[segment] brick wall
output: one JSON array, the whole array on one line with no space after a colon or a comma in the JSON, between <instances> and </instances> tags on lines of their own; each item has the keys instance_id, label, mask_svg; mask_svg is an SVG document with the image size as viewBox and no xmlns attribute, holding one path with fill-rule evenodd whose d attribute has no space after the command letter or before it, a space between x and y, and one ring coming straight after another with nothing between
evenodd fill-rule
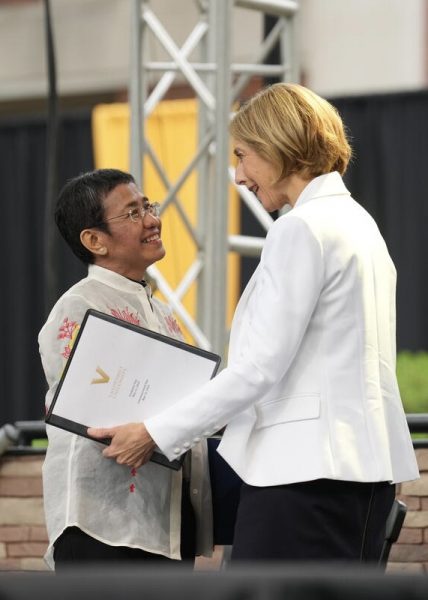
<instances>
[{"instance_id":1,"label":"brick wall","mask_svg":"<svg viewBox=\"0 0 428 600\"><path fill-rule=\"evenodd\" d=\"M44 456L6 456L0 457L0 570L43 570L47 568L42 558L47 546L47 535L44 520L42 493L41 468Z\"/></svg>"},{"instance_id":2,"label":"brick wall","mask_svg":"<svg viewBox=\"0 0 428 600\"><path fill-rule=\"evenodd\" d=\"M397 543L392 546L388 567L388 572L428 573L428 449L418 449L416 453L421 476L419 480L401 484L398 488L398 498L405 502L408 508L404 524Z\"/></svg>"},{"instance_id":3,"label":"brick wall","mask_svg":"<svg viewBox=\"0 0 428 600\"><path fill-rule=\"evenodd\" d=\"M42 558L47 546L47 536L44 522L41 475L43 456L18 456L6 455L0 458L0 570L43 570L47 568ZM402 573L428 573L428 448L416 452L422 479L416 481L402 484L398 488L398 497L404 501L409 509L398 541L392 548L387 571ZM213 559L198 559L196 568L200 570L218 569L221 561L221 548L217 547Z\"/></svg>"}]
</instances>

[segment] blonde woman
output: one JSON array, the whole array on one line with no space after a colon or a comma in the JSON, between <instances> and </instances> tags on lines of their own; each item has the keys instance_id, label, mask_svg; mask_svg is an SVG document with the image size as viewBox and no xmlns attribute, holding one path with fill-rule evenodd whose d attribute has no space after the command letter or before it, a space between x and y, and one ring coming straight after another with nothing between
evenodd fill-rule
<instances>
[{"instance_id":1,"label":"blonde woman","mask_svg":"<svg viewBox=\"0 0 428 600\"><path fill-rule=\"evenodd\" d=\"M395 498L395 483L418 478L418 469L398 389L395 372L395 303L396 271L375 221L352 197L341 179L352 156L341 119L334 107L308 89L295 84L276 84L258 93L235 116L230 127L237 159L236 182L254 192L268 213L288 205L293 209L276 220L268 232L259 264L245 290L236 309L231 334L228 365L214 380L170 409L144 422L106 430L89 430L95 436L112 436L112 443L103 455L133 466L145 462L156 444L171 459L186 451L189 446L227 424L219 452L243 480L231 560L292 560L377 561L380 555L387 516Z\"/></svg>"}]
</instances>

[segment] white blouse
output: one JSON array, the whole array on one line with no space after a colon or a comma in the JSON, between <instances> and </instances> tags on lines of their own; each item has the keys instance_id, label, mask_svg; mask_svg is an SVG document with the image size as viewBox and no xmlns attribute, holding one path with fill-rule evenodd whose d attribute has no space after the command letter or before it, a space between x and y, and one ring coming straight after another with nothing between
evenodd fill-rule
<instances>
[{"instance_id":1,"label":"white blouse","mask_svg":"<svg viewBox=\"0 0 428 600\"><path fill-rule=\"evenodd\" d=\"M49 442L43 469L44 507L49 540L49 545L45 558L48 565L53 568L53 543L67 527L76 526L91 536L109 545L137 548L174 559L180 559L181 500L182 472L169 469L151 462L138 469L133 469L103 457L101 444L52 426L46 425ZM39 345L42 362L49 388L46 397L46 407L49 407L86 310L92 308L169 336L182 339L179 326L168 307L151 296L150 287L130 280L112 271L90 264L87 277L69 289L56 303L39 335ZM206 446L205 440L192 449L191 464L191 497L197 520L197 553L210 557L212 550L212 510Z\"/></svg>"}]
</instances>

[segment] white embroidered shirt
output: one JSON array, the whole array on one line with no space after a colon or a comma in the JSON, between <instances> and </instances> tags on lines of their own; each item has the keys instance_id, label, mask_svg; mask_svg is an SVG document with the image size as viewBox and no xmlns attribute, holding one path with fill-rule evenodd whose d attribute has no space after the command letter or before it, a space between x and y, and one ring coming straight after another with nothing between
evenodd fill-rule
<instances>
[{"instance_id":1,"label":"white embroidered shirt","mask_svg":"<svg viewBox=\"0 0 428 600\"><path fill-rule=\"evenodd\" d=\"M182 473L150 462L137 470L116 463L103 457L101 444L52 426L46 425L49 442L43 469L44 506L49 539L49 545L45 558L48 565L53 568L53 544L66 527L76 526L93 537L107 544L137 548L174 559L180 559L180 538ZM157 299L150 297L150 288L111 271L94 265L89 265L88 276L69 289L56 303L39 335L40 355L49 387L45 405L49 407L79 328L87 309L92 308L169 336L182 339L180 328L168 307ZM191 472L191 496L197 519L197 553L210 556L212 549L212 516L206 445L203 441L192 449Z\"/></svg>"}]
</instances>

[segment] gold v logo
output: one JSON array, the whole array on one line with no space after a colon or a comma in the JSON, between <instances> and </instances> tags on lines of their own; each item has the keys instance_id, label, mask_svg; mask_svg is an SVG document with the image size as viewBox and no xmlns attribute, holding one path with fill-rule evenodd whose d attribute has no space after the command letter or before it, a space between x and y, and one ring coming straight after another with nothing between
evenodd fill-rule
<instances>
[{"instance_id":1,"label":"gold v logo","mask_svg":"<svg viewBox=\"0 0 428 600\"><path fill-rule=\"evenodd\" d=\"M110 378L105 372L105 371L98 366L96 369L96 371L100 377L92 379L91 384L97 384L108 383L110 379Z\"/></svg>"}]
</instances>

